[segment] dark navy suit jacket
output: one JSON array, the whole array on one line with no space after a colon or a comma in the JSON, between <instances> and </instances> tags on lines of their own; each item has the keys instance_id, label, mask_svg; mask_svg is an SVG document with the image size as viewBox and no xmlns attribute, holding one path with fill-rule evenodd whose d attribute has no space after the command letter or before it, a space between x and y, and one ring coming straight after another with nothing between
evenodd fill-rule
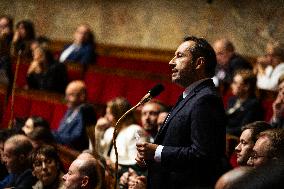
<instances>
[{"instance_id":1,"label":"dark navy suit jacket","mask_svg":"<svg viewBox=\"0 0 284 189\"><path fill-rule=\"evenodd\" d=\"M198 85L173 109L158 133L154 143L164 146L161 156L161 162L148 162L148 188L176 188L213 187L218 177L223 173L222 167L225 154L225 133L226 117L222 101L217 93L211 78L202 82Z\"/></svg>"}]
</instances>

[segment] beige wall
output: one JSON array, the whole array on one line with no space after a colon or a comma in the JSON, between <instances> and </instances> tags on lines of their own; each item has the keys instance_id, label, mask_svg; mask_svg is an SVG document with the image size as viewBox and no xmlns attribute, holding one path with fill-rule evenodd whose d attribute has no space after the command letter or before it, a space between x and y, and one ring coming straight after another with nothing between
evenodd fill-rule
<instances>
[{"instance_id":1,"label":"beige wall","mask_svg":"<svg viewBox=\"0 0 284 189\"><path fill-rule=\"evenodd\" d=\"M228 37L234 42L238 51L243 54L254 56L263 53L265 44L269 39L273 38L284 41L284 0L278 0L273 1L265 0L215 0L209 5L206 0L9 0L0 0L0 10L2 14L9 14L14 17L16 22L24 18L28 18L34 21L38 34L47 36L53 39L71 40L75 27L82 22L90 24L95 32L98 43L111 44L134 47L140 47L166 49L175 49L185 34L191 34L205 37L211 42L221 37Z\"/></svg>"}]
</instances>

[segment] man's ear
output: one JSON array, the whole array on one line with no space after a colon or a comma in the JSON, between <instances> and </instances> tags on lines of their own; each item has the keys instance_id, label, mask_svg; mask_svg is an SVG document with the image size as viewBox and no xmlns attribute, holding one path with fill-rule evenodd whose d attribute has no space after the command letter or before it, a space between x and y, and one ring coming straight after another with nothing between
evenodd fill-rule
<instances>
[{"instance_id":1,"label":"man's ear","mask_svg":"<svg viewBox=\"0 0 284 189\"><path fill-rule=\"evenodd\" d=\"M86 187L88 185L89 181L89 176L84 176L82 179L82 184L81 185L82 187Z\"/></svg>"},{"instance_id":2,"label":"man's ear","mask_svg":"<svg viewBox=\"0 0 284 189\"><path fill-rule=\"evenodd\" d=\"M197 58L196 62L195 69L198 70L202 69L205 64L205 60L204 57L200 57L198 58Z\"/></svg>"}]
</instances>

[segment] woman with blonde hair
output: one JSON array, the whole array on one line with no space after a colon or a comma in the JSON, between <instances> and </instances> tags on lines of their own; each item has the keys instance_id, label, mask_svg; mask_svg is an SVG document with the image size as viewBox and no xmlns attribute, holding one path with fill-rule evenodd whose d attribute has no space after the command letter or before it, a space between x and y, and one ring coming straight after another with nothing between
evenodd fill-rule
<instances>
[{"instance_id":1,"label":"woman with blonde hair","mask_svg":"<svg viewBox=\"0 0 284 189\"><path fill-rule=\"evenodd\" d=\"M130 104L125 98L119 97L112 100L107 103L106 113L104 117L99 119L96 126L96 146L97 150L100 154L106 158L108 163L115 163L116 159L115 152L112 142L114 127L119 118L128 110L132 107ZM133 167L136 163L135 159L137 152L136 146L136 142L137 132L141 136L140 140L146 140L144 133L143 128L136 124L136 121L133 113L129 113L125 118L121 120L120 124L118 126L118 131L116 137L117 148L118 154L118 163L126 172L128 169L128 167Z\"/></svg>"}]
</instances>

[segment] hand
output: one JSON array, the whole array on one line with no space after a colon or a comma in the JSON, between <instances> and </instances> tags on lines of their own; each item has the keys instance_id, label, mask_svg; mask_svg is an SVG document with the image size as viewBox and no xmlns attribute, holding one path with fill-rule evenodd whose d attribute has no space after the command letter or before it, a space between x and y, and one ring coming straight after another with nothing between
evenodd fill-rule
<instances>
[{"instance_id":1,"label":"hand","mask_svg":"<svg viewBox=\"0 0 284 189\"><path fill-rule=\"evenodd\" d=\"M99 130L104 131L111 126L111 124L106 118L102 117L100 118L99 118L96 124L96 128Z\"/></svg>"},{"instance_id":2,"label":"hand","mask_svg":"<svg viewBox=\"0 0 284 189\"><path fill-rule=\"evenodd\" d=\"M154 160L154 157L156 149L159 146L156 144L154 144L146 142L136 143L138 153L136 158L137 164L141 166L141 167L145 167L146 165L145 160Z\"/></svg>"},{"instance_id":3,"label":"hand","mask_svg":"<svg viewBox=\"0 0 284 189\"><path fill-rule=\"evenodd\" d=\"M20 36L19 32L17 29L14 33L12 42L15 43L19 40Z\"/></svg>"},{"instance_id":4,"label":"hand","mask_svg":"<svg viewBox=\"0 0 284 189\"><path fill-rule=\"evenodd\" d=\"M129 183L129 189L146 189L147 187L147 180L145 176L139 176L135 177L135 182L131 183Z\"/></svg>"},{"instance_id":5,"label":"hand","mask_svg":"<svg viewBox=\"0 0 284 189\"><path fill-rule=\"evenodd\" d=\"M129 181L130 182L132 182L133 179L138 176L136 172L131 168L129 168L128 172L123 173L123 174L120 178L120 184L124 186L128 186Z\"/></svg>"}]
</instances>

